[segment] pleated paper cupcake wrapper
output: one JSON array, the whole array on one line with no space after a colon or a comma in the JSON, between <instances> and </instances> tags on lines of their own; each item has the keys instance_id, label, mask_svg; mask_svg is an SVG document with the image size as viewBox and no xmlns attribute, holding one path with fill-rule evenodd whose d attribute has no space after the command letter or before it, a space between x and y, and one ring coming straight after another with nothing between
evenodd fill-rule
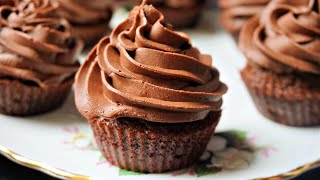
<instances>
[{"instance_id":1,"label":"pleated paper cupcake wrapper","mask_svg":"<svg viewBox=\"0 0 320 180\"><path fill-rule=\"evenodd\" d=\"M122 128L116 127L106 120L94 120L90 123L93 130L97 144L105 157L110 163L124 169L138 172L157 173L174 170L181 169L188 167L198 160L204 151L209 140L219 120L213 120L210 126L189 133L168 135L169 134L162 134L158 132L143 132L131 127L127 128Z\"/></svg>"},{"instance_id":2,"label":"pleated paper cupcake wrapper","mask_svg":"<svg viewBox=\"0 0 320 180\"><path fill-rule=\"evenodd\" d=\"M287 90L278 88L274 90L266 92L266 86L275 88L278 87L276 84L282 83L283 80L274 76L273 77L267 76L267 78L261 78L259 86L252 87L252 85L258 82L251 82L250 76L259 76L259 74L250 74L251 72L260 73L255 67L249 67L255 70L248 70L248 66L242 73L242 77L253 100L257 108L264 116L273 121L281 124L299 127L320 126L320 101L319 97L309 98L311 97L299 98L295 98L295 93L289 97L283 95L279 96L279 94L287 94L285 93L279 93L279 92ZM286 87L285 85L281 85L281 87ZM278 92L278 95L274 94Z\"/></svg>"},{"instance_id":3,"label":"pleated paper cupcake wrapper","mask_svg":"<svg viewBox=\"0 0 320 180\"><path fill-rule=\"evenodd\" d=\"M320 100L309 100L311 99L303 100L287 100L287 99L271 97L254 91L255 90L249 90L255 104L258 110L265 116L269 119L281 124L292 126L301 127L316 126L320 126L320 112L319 114L320 106Z\"/></svg>"},{"instance_id":4,"label":"pleated paper cupcake wrapper","mask_svg":"<svg viewBox=\"0 0 320 180\"><path fill-rule=\"evenodd\" d=\"M0 113L11 115L23 116L26 115L33 115L46 112L54 109L60 106L64 101L68 95L73 83L73 79L71 79L58 86L53 86L46 89L40 88L37 86L23 84L23 83L17 80L0 80L0 91L1 95L0 100Z\"/></svg>"}]
</instances>

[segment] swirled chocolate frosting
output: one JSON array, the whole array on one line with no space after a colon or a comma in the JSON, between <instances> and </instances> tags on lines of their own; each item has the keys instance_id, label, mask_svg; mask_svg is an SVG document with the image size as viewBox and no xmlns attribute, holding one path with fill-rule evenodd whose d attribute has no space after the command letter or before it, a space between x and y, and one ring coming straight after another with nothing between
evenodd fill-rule
<instances>
[{"instance_id":1,"label":"swirled chocolate frosting","mask_svg":"<svg viewBox=\"0 0 320 180\"><path fill-rule=\"evenodd\" d=\"M33 82L42 87L50 85L58 85L68 78L74 75L78 68L77 56L83 45L73 37L70 32L70 27L66 20L59 18L55 12L56 7L51 4L50 0L23 0L21 1L15 1L15 6L6 5L0 6L0 78L7 78Z\"/></svg>"},{"instance_id":2,"label":"swirled chocolate frosting","mask_svg":"<svg viewBox=\"0 0 320 180\"><path fill-rule=\"evenodd\" d=\"M250 62L251 63L278 73L289 73L296 72L320 75L320 21L319 0L275 0L270 3L262 13L262 14L251 19L244 27L241 32L239 43L241 49Z\"/></svg>"},{"instance_id":3,"label":"swirled chocolate frosting","mask_svg":"<svg viewBox=\"0 0 320 180\"><path fill-rule=\"evenodd\" d=\"M59 3L58 14L65 18L71 23L72 27L72 33L77 37L81 39L85 42L87 47L92 45L90 44L95 44L98 40L106 34L110 32L109 26L109 22L111 18L112 14L110 0L51 0Z\"/></svg>"},{"instance_id":4,"label":"swirled chocolate frosting","mask_svg":"<svg viewBox=\"0 0 320 180\"><path fill-rule=\"evenodd\" d=\"M104 24L108 24L108 23L111 18L112 12L110 6L110 1L108 0L56 0L59 2L60 6L58 10L59 14L63 17L67 19L72 25L86 25L90 26L91 25L103 23Z\"/></svg>"},{"instance_id":5,"label":"swirled chocolate frosting","mask_svg":"<svg viewBox=\"0 0 320 180\"><path fill-rule=\"evenodd\" d=\"M219 6L222 10L221 17L221 21L222 23L225 27L231 34L238 35L241 29L247 20L263 10L266 5L271 1L269 0L220 0L219 2Z\"/></svg>"},{"instance_id":6,"label":"swirled chocolate frosting","mask_svg":"<svg viewBox=\"0 0 320 180\"><path fill-rule=\"evenodd\" d=\"M78 73L76 79L76 104L81 114L89 119L98 117L107 118L113 118L126 117L143 119L149 121L167 123L190 122L204 119L210 111L220 111L222 103L222 95L226 93L227 88L219 79L219 73L216 69L212 67L212 60L210 56L202 54L190 44L190 40L186 34L174 31L165 25L163 15L152 6L144 4L133 9L128 18L114 29L110 37L104 37L89 55Z\"/></svg>"}]
</instances>

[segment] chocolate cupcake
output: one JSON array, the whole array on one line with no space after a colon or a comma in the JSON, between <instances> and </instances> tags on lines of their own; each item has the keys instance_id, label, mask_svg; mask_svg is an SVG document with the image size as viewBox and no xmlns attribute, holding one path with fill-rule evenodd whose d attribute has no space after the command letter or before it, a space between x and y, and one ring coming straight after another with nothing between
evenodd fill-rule
<instances>
[{"instance_id":1,"label":"chocolate cupcake","mask_svg":"<svg viewBox=\"0 0 320 180\"><path fill-rule=\"evenodd\" d=\"M220 17L220 21L223 27L233 36L235 40L237 40L241 29L246 22L252 17L263 10L266 5L271 1L269 0L220 0L219 2L219 6L222 10Z\"/></svg>"},{"instance_id":2,"label":"chocolate cupcake","mask_svg":"<svg viewBox=\"0 0 320 180\"><path fill-rule=\"evenodd\" d=\"M110 32L109 27L109 22L112 16L112 11L110 1L106 0L80 0L82 1L76 0L54 0L59 2L60 6L58 12L61 16L65 18L71 23L73 32L76 36L84 40L87 46L93 44L97 43L103 36Z\"/></svg>"},{"instance_id":3,"label":"chocolate cupcake","mask_svg":"<svg viewBox=\"0 0 320 180\"><path fill-rule=\"evenodd\" d=\"M0 112L5 114L14 115L30 115L45 112L56 108L61 105L67 96L73 83L73 79L79 65L76 58L82 47L82 43L76 40L71 34L70 27L66 20L59 18L54 10L57 8L52 5L50 0L23 0L21 1L15 1L15 6L6 5L0 6L0 95Z\"/></svg>"},{"instance_id":4,"label":"chocolate cupcake","mask_svg":"<svg viewBox=\"0 0 320 180\"><path fill-rule=\"evenodd\" d=\"M186 34L174 31L164 23L164 16L151 5L142 5L133 9L128 18L114 29L110 37L104 37L88 56L76 76L75 97L77 107L81 114L87 118L93 130L97 142L103 154L109 162L122 168L134 171L155 173L184 168L194 163L202 154L220 118L222 101L222 95L227 92L227 87L219 81L219 71L212 67L212 61L210 56L201 54L198 50L191 45L190 40Z\"/></svg>"},{"instance_id":5,"label":"chocolate cupcake","mask_svg":"<svg viewBox=\"0 0 320 180\"><path fill-rule=\"evenodd\" d=\"M195 26L198 21L202 13L205 2L205 0L148 0L147 2L148 4L152 4L154 6L163 14L165 18L165 22L170 24L175 28L183 28ZM138 5L140 2L141 4L141 0L136 0Z\"/></svg>"},{"instance_id":6,"label":"chocolate cupcake","mask_svg":"<svg viewBox=\"0 0 320 180\"><path fill-rule=\"evenodd\" d=\"M268 118L276 122L292 126L311 126L320 125L320 31L319 23L320 21L319 0L299 0L295 1L275 0L270 3L260 16L257 16L249 20L241 31L239 42L241 48L248 60L248 65L242 72L242 77L259 111Z\"/></svg>"}]
</instances>

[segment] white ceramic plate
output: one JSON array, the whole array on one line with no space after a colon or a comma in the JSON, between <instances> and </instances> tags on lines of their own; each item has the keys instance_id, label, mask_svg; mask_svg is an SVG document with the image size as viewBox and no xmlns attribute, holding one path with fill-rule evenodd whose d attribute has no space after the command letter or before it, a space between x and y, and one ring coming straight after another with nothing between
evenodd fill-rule
<instances>
[{"instance_id":1,"label":"white ceramic plate","mask_svg":"<svg viewBox=\"0 0 320 180\"><path fill-rule=\"evenodd\" d=\"M306 165L306 163L315 162L312 166L319 164L320 152L320 128L292 128L273 123L260 115L256 110L239 76L239 71L245 61L241 54L236 47L233 40L215 24L213 18L217 14L207 13L198 29L186 32L191 36L193 44L203 52L213 56L214 65L220 70L222 79L229 87L229 91L224 98L223 116L217 130L220 134L212 138L207 149L215 155L210 159L207 151L202 158L208 161L200 163L189 169L162 174L139 174L121 170L108 164L101 155L92 138L91 131L85 119L80 116L75 107L72 94L63 107L53 112L39 116L20 118L0 115L0 152L18 163L37 169L58 177L74 179L137 179L141 180L153 178L158 179L192 179L199 176L203 179L251 179L278 175L292 170L300 166L304 167L283 176L293 176L309 168L312 164ZM112 24L117 23L126 16L118 12ZM242 146L239 142L249 146Z\"/></svg>"}]
</instances>

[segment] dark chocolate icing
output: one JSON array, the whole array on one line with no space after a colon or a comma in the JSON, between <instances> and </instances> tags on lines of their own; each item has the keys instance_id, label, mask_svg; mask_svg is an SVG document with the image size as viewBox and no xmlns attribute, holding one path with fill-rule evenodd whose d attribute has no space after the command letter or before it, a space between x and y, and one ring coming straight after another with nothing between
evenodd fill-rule
<instances>
[{"instance_id":1,"label":"dark chocolate icing","mask_svg":"<svg viewBox=\"0 0 320 180\"><path fill-rule=\"evenodd\" d=\"M10 78L35 82L39 87L44 87L48 85L58 85L68 78L74 75L78 68L77 56L82 48L82 43L76 39L71 35L70 26L66 20L58 17L55 11L57 7L52 4L50 0L24 0L20 1L16 1L14 6L6 5L0 6L0 78Z\"/></svg>"},{"instance_id":2,"label":"dark chocolate icing","mask_svg":"<svg viewBox=\"0 0 320 180\"><path fill-rule=\"evenodd\" d=\"M112 16L111 2L108 0L54 0L59 2L60 6L58 12L61 16L67 19L72 25L74 34L87 42L92 41L99 39L109 31L108 26L110 20Z\"/></svg>"},{"instance_id":3,"label":"dark chocolate icing","mask_svg":"<svg viewBox=\"0 0 320 180\"><path fill-rule=\"evenodd\" d=\"M251 19L245 26L241 32L239 43L241 49L249 60L249 62L267 69L269 69L279 73L289 73L293 72L308 73L320 75L320 23L319 0L294 0L289 1L281 0L275 0L270 3L262 13L262 14Z\"/></svg>"},{"instance_id":4,"label":"dark chocolate icing","mask_svg":"<svg viewBox=\"0 0 320 180\"><path fill-rule=\"evenodd\" d=\"M222 95L226 93L227 88L219 79L219 73L216 69L212 67L212 61L210 56L201 54L196 48L192 47L189 37L185 34L180 32L176 32L169 28L163 21L163 15L152 6L146 5L142 5L139 7L134 8L128 18L114 29L110 37L104 37L89 55L78 73L76 79L76 103L79 110L83 115L89 119L98 117L109 118L129 117L143 119L148 121L168 123L187 122L195 121L204 119L211 111L220 111L222 103Z\"/></svg>"},{"instance_id":5,"label":"dark chocolate icing","mask_svg":"<svg viewBox=\"0 0 320 180\"><path fill-rule=\"evenodd\" d=\"M236 36L238 35L245 22L255 15L263 10L266 5L271 1L269 0L220 0L219 2L219 6L222 10L221 17L221 22L227 31Z\"/></svg>"}]
</instances>

